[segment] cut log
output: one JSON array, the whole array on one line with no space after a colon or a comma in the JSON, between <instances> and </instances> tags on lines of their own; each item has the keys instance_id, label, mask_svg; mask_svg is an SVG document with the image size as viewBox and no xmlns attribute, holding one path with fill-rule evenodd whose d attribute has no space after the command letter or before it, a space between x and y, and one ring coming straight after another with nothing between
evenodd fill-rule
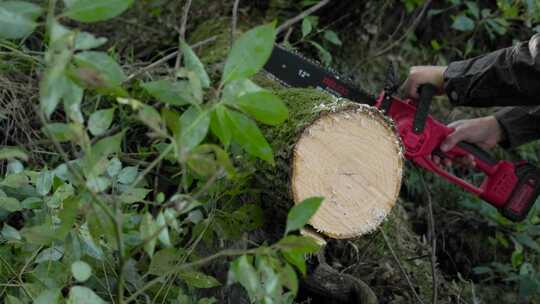
<instances>
[{"instance_id":1,"label":"cut log","mask_svg":"<svg viewBox=\"0 0 540 304\"><path fill-rule=\"evenodd\" d=\"M344 109L322 115L304 130L295 146L292 161L292 174L291 185L294 203L298 203L309 197L321 196L326 199L310 223L316 230L334 238L352 238L372 231L382 222L396 202L401 184L402 170L402 160L399 143L393 129L379 111L369 106L351 106Z\"/></svg>"},{"instance_id":2,"label":"cut log","mask_svg":"<svg viewBox=\"0 0 540 304\"><path fill-rule=\"evenodd\" d=\"M317 231L331 238L346 239L354 238L370 232L379 226L396 202L401 184L403 160L401 144L392 123L376 108L342 99L338 99L326 93L310 89L278 89L274 87L274 91L288 106L290 113L289 119L284 125L265 129L265 134L276 152L276 167L260 167L257 183L268 197L263 199L263 206L267 211L268 224L265 230L273 229L285 222L286 213L293 204L297 204L310 197L319 196L326 198L321 207L311 220L310 225Z\"/></svg>"}]
</instances>

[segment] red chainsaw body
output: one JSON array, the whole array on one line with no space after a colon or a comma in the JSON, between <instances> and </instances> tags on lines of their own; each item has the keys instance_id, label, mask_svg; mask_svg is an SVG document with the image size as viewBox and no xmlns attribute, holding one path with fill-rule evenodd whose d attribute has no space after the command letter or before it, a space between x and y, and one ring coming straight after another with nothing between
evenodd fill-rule
<instances>
[{"instance_id":1,"label":"red chainsaw body","mask_svg":"<svg viewBox=\"0 0 540 304\"><path fill-rule=\"evenodd\" d=\"M516 174L516 165L508 161L503 160L491 163L479 158L465 150L457 146L444 154L451 159L471 155L475 158L476 168L486 174L480 188L450 173L434 162L431 156L440 152L439 148L442 142L454 130L428 116L423 131L417 134L413 129L414 120L417 109L414 101L409 99L403 100L392 96L392 100L386 114L393 119L405 149L405 157L417 165L441 176L453 183L478 196L498 208L502 208L508 201L519 180ZM383 92L377 100L376 107L380 108L382 102L384 98Z\"/></svg>"}]
</instances>

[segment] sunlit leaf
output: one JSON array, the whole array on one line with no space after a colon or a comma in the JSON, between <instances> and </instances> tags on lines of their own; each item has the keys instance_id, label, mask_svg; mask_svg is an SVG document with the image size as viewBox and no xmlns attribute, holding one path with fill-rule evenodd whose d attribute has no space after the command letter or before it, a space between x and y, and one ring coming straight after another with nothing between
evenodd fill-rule
<instances>
[{"instance_id":1,"label":"sunlit leaf","mask_svg":"<svg viewBox=\"0 0 540 304\"><path fill-rule=\"evenodd\" d=\"M34 300L33 304L57 304L61 303L62 296L61 289L57 288L53 288L55 289L47 289L41 292L38 297Z\"/></svg>"},{"instance_id":2,"label":"sunlit leaf","mask_svg":"<svg viewBox=\"0 0 540 304\"><path fill-rule=\"evenodd\" d=\"M313 27L311 22L309 18L308 19L307 17L302 20L302 36L305 37L311 33Z\"/></svg>"},{"instance_id":3,"label":"sunlit leaf","mask_svg":"<svg viewBox=\"0 0 540 304\"><path fill-rule=\"evenodd\" d=\"M342 45L342 43L338 36L335 32L330 30L326 30L324 33L324 37L325 39L333 44L340 46Z\"/></svg>"},{"instance_id":4,"label":"sunlit leaf","mask_svg":"<svg viewBox=\"0 0 540 304\"><path fill-rule=\"evenodd\" d=\"M75 286L70 289L68 298L66 303L69 304L105 304L106 302L101 299L96 293L90 289L86 287L80 286Z\"/></svg>"},{"instance_id":5,"label":"sunlit leaf","mask_svg":"<svg viewBox=\"0 0 540 304\"><path fill-rule=\"evenodd\" d=\"M73 275L74 278L79 282L83 282L87 280L92 274L92 268L86 262L82 261L77 261L71 264L71 271Z\"/></svg>"},{"instance_id":6,"label":"sunlit leaf","mask_svg":"<svg viewBox=\"0 0 540 304\"><path fill-rule=\"evenodd\" d=\"M198 288L211 288L216 287L222 285L213 277L200 272L194 271L186 271L184 272L179 272L178 275L185 283L193 287Z\"/></svg>"},{"instance_id":7,"label":"sunlit leaf","mask_svg":"<svg viewBox=\"0 0 540 304\"><path fill-rule=\"evenodd\" d=\"M144 247L145 252L151 257L153 256L155 249L157 241L157 226L151 214L149 213L145 213L142 219L140 226L140 234L141 240L145 242Z\"/></svg>"},{"instance_id":8,"label":"sunlit leaf","mask_svg":"<svg viewBox=\"0 0 540 304\"><path fill-rule=\"evenodd\" d=\"M156 220L156 225L158 229L161 229L160 234L159 232L158 238L161 244L166 247L170 247L172 246L166 221L164 216L162 212L160 212L157 217Z\"/></svg>"},{"instance_id":9,"label":"sunlit leaf","mask_svg":"<svg viewBox=\"0 0 540 304\"><path fill-rule=\"evenodd\" d=\"M195 147L201 142L203 141L207 134L210 123L210 117L207 111L201 110L195 106L191 106L188 110L181 115L180 120L180 127L181 131L180 135L179 142L180 147L185 151L189 151Z\"/></svg>"},{"instance_id":10,"label":"sunlit leaf","mask_svg":"<svg viewBox=\"0 0 540 304\"><path fill-rule=\"evenodd\" d=\"M3 146L5 147L0 148L0 160L11 159L13 159L17 158L26 161L28 160L28 156L26 152L17 147L9 147Z\"/></svg>"},{"instance_id":11,"label":"sunlit leaf","mask_svg":"<svg viewBox=\"0 0 540 304\"><path fill-rule=\"evenodd\" d=\"M77 21L90 23L107 20L115 17L121 14L133 4L134 0L77 0L68 6L64 14L68 17Z\"/></svg>"},{"instance_id":12,"label":"sunlit leaf","mask_svg":"<svg viewBox=\"0 0 540 304\"><path fill-rule=\"evenodd\" d=\"M203 65L197 56L189 46L183 41L181 41L180 45L184 58L184 64L186 68L194 72L199 78L203 88L208 88L210 85L210 79L208 75L205 70Z\"/></svg>"},{"instance_id":13,"label":"sunlit leaf","mask_svg":"<svg viewBox=\"0 0 540 304\"><path fill-rule=\"evenodd\" d=\"M315 253L319 251L320 247L314 239L306 236L289 235L278 241L277 246L281 249L287 251L293 251L305 253Z\"/></svg>"},{"instance_id":14,"label":"sunlit leaf","mask_svg":"<svg viewBox=\"0 0 540 304\"><path fill-rule=\"evenodd\" d=\"M38 176L38 178L36 184L36 189L39 194L43 196L47 195L51 189L52 185L53 176L52 172L48 171L49 170L43 169Z\"/></svg>"},{"instance_id":15,"label":"sunlit leaf","mask_svg":"<svg viewBox=\"0 0 540 304\"><path fill-rule=\"evenodd\" d=\"M86 51L78 53L74 57L74 62L76 66L75 70L70 70L70 74L78 83L87 88L95 90L100 93L117 95L118 96L126 96L125 92L121 87L122 82L126 79L126 77L122 69L115 59L114 59L106 53L93 51Z\"/></svg>"},{"instance_id":16,"label":"sunlit leaf","mask_svg":"<svg viewBox=\"0 0 540 304\"><path fill-rule=\"evenodd\" d=\"M0 1L0 38L9 39L17 39L25 37L33 32L37 25L36 20L43 12L42 8L35 4L22 1Z\"/></svg>"},{"instance_id":17,"label":"sunlit leaf","mask_svg":"<svg viewBox=\"0 0 540 304\"><path fill-rule=\"evenodd\" d=\"M5 210L9 212L13 212L18 211L22 209L21 204L16 198L10 197L0 197L0 208Z\"/></svg>"},{"instance_id":18,"label":"sunlit leaf","mask_svg":"<svg viewBox=\"0 0 540 304\"><path fill-rule=\"evenodd\" d=\"M88 128L91 134L95 136L101 135L105 133L111 125L114 115L115 108L111 108L109 109L105 109L96 111L91 114L88 123Z\"/></svg>"},{"instance_id":19,"label":"sunlit leaf","mask_svg":"<svg viewBox=\"0 0 540 304\"><path fill-rule=\"evenodd\" d=\"M232 136L231 131L227 123L226 110L225 106L218 104L214 109L211 114L211 120L210 127L213 134L219 138L219 139L225 147L229 146Z\"/></svg>"},{"instance_id":20,"label":"sunlit leaf","mask_svg":"<svg viewBox=\"0 0 540 304\"><path fill-rule=\"evenodd\" d=\"M279 97L267 91L261 91L259 92L245 94L239 97L233 104L239 108L252 116L257 120L263 123L271 125L277 125L283 123L288 117L288 109Z\"/></svg>"},{"instance_id":21,"label":"sunlit leaf","mask_svg":"<svg viewBox=\"0 0 540 304\"><path fill-rule=\"evenodd\" d=\"M257 273L252 264L248 260L247 256L243 255L232 262L229 271L229 276L242 285L248 292L251 295L255 294L259 288L260 284L259 279Z\"/></svg>"},{"instance_id":22,"label":"sunlit leaf","mask_svg":"<svg viewBox=\"0 0 540 304\"><path fill-rule=\"evenodd\" d=\"M157 81L148 82L141 85L147 92L159 101L173 105L183 105L195 102L190 90L190 86L188 81L157 80Z\"/></svg>"},{"instance_id":23,"label":"sunlit leaf","mask_svg":"<svg viewBox=\"0 0 540 304\"><path fill-rule=\"evenodd\" d=\"M286 227L286 234L291 231L299 229L303 227L316 212L322 203L324 198L320 197L313 197L307 199L296 205L290 210L288 215Z\"/></svg>"},{"instance_id":24,"label":"sunlit leaf","mask_svg":"<svg viewBox=\"0 0 540 304\"><path fill-rule=\"evenodd\" d=\"M245 150L249 153L266 161L273 165L274 162L272 149L255 123L250 119L244 115L235 111L225 110L225 125L230 131L233 139Z\"/></svg>"},{"instance_id":25,"label":"sunlit leaf","mask_svg":"<svg viewBox=\"0 0 540 304\"><path fill-rule=\"evenodd\" d=\"M243 34L234 44L225 64L222 80L222 82L228 82L233 80L237 80L250 77L257 73L263 66L271 55L276 35L275 24L266 24L268 25L259 26Z\"/></svg>"}]
</instances>

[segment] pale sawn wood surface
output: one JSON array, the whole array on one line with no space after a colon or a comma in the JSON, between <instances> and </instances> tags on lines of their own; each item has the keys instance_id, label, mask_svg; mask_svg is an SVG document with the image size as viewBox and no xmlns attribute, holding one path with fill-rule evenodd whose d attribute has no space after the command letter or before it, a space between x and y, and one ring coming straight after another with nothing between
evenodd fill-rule
<instances>
[{"instance_id":1,"label":"pale sawn wood surface","mask_svg":"<svg viewBox=\"0 0 540 304\"><path fill-rule=\"evenodd\" d=\"M366 106L356 109L348 109L333 113L325 113L304 130L294 148L293 157L291 186L295 205L308 197L319 196L325 197L323 204L310 222L311 226L319 232L333 238L345 239L354 238L373 231L381 224L396 202L401 184L403 164L400 141L389 123L378 110Z\"/></svg>"}]
</instances>

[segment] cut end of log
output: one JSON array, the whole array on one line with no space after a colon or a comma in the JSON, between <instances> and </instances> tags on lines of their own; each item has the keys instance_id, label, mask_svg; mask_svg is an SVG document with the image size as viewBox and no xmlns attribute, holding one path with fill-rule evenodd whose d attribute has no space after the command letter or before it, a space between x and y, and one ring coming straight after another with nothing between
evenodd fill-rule
<instances>
[{"instance_id":1,"label":"cut end of log","mask_svg":"<svg viewBox=\"0 0 540 304\"><path fill-rule=\"evenodd\" d=\"M294 201L298 203L309 197L322 196L325 200L316 214L312 217L310 224L314 229L332 238L347 239L370 233L381 224L397 201L401 184L403 161L401 144L390 121L378 110L370 106L358 105L335 111L330 111L322 115L304 130L294 148L291 183Z\"/></svg>"}]
</instances>

